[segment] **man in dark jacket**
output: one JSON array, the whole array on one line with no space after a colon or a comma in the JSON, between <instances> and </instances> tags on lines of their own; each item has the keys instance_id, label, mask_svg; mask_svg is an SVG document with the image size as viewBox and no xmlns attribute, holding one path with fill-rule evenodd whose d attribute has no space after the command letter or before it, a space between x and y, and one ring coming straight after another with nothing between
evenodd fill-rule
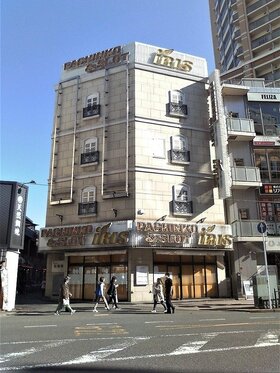
<instances>
[{"instance_id":1,"label":"man in dark jacket","mask_svg":"<svg viewBox=\"0 0 280 373\"><path fill-rule=\"evenodd\" d=\"M69 290L69 283L70 277L68 276L66 276L60 288L59 301L57 308L55 312L55 315L60 315L60 313L63 307L65 307L65 310L71 312L71 315L75 313L76 311L71 308L70 303L70 298L72 295Z\"/></svg>"},{"instance_id":2,"label":"man in dark jacket","mask_svg":"<svg viewBox=\"0 0 280 373\"><path fill-rule=\"evenodd\" d=\"M167 310L166 313L171 313L171 308L173 314L175 312L175 308L171 301L172 297L172 287L173 285L172 280L170 277L170 273L167 272L165 275L165 297Z\"/></svg>"}]
</instances>

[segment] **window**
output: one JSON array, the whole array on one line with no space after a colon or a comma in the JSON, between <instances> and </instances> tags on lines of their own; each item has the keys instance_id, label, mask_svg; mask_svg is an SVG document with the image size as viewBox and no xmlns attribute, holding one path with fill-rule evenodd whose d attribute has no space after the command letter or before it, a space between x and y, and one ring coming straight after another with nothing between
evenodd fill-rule
<instances>
[{"instance_id":1,"label":"window","mask_svg":"<svg viewBox=\"0 0 280 373\"><path fill-rule=\"evenodd\" d=\"M172 116L176 116L183 117L187 115L187 106L185 103L185 96L183 92L179 90L174 90L176 91L169 91L169 99L168 110L168 114Z\"/></svg>"},{"instance_id":2,"label":"window","mask_svg":"<svg viewBox=\"0 0 280 373\"><path fill-rule=\"evenodd\" d=\"M244 159L242 158L234 158L234 165L237 167L243 167L244 165Z\"/></svg>"},{"instance_id":3,"label":"window","mask_svg":"<svg viewBox=\"0 0 280 373\"><path fill-rule=\"evenodd\" d=\"M87 164L98 164L99 160L99 154L97 144L97 138L95 137L93 138L91 138L84 141L81 156L81 163L82 165Z\"/></svg>"},{"instance_id":4,"label":"window","mask_svg":"<svg viewBox=\"0 0 280 373\"><path fill-rule=\"evenodd\" d=\"M81 195L81 203L79 203L79 206L78 215L83 215L96 214L97 212L96 192L96 188L94 187L87 187L82 190Z\"/></svg>"},{"instance_id":5,"label":"window","mask_svg":"<svg viewBox=\"0 0 280 373\"><path fill-rule=\"evenodd\" d=\"M280 150L276 149L255 149L255 162L256 166L260 168L261 179L263 183L264 182L279 183L280 181Z\"/></svg>"},{"instance_id":6,"label":"window","mask_svg":"<svg viewBox=\"0 0 280 373\"><path fill-rule=\"evenodd\" d=\"M83 118L85 119L90 118L95 116L95 117L100 115L99 95L99 93L94 93L86 97L85 107L83 109Z\"/></svg>"},{"instance_id":7,"label":"window","mask_svg":"<svg viewBox=\"0 0 280 373\"><path fill-rule=\"evenodd\" d=\"M184 184L179 184L174 186L173 187L173 214L176 215L180 215L187 216L192 215L193 211L193 208L191 198L190 188L188 185Z\"/></svg>"},{"instance_id":8,"label":"window","mask_svg":"<svg viewBox=\"0 0 280 373\"><path fill-rule=\"evenodd\" d=\"M250 118L254 119L255 130L257 135L276 136L280 136L280 103L274 102L248 102L248 106Z\"/></svg>"},{"instance_id":9,"label":"window","mask_svg":"<svg viewBox=\"0 0 280 373\"><path fill-rule=\"evenodd\" d=\"M244 208L240 208L242 209L239 209L239 215L241 220L248 220L249 218L249 209Z\"/></svg>"},{"instance_id":10,"label":"window","mask_svg":"<svg viewBox=\"0 0 280 373\"><path fill-rule=\"evenodd\" d=\"M190 153L188 149L188 142L187 138L181 135L177 135L179 136L172 136L171 139L171 144L170 159L171 163L185 163L183 164L189 163L190 159Z\"/></svg>"}]
</instances>

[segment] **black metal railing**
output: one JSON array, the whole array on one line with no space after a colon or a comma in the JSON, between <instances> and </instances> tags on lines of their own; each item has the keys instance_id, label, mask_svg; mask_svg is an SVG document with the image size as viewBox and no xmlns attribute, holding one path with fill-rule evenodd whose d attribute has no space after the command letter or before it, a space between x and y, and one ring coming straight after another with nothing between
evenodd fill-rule
<instances>
[{"instance_id":1,"label":"black metal railing","mask_svg":"<svg viewBox=\"0 0 280 373\"><path fill-rule=\"evenodd\" d=\"M186 116L187 114L187 105L185 105L174 103L170 102L172 103L169 103L169 114L171 115Z\"/></svg>"},{"instance_id":2,"label":"black metal railing","mask_svg":"<svg viewBox=\"0 0 280 373\"><path fill-rule=\"evenodd\" d=\"M190 151L184 151L176 150L172 149L170 153L171 155L171 162L176 163L189 163L190 161Z\"/></svg>"},{"instance_id":3,"label":"black metal railing","mask_svg":"<svg viewBox=\"0 0 280 373\"><path fill-rule=\"evenodd\" d=\"M78 208L78 215L82 215L95 214L97 213L97 202L95 201L96 202L86 203L79 203Z\"/></svg>"},{"instance_id":4,"label":"black metal railing","mask_svg":"<svg viewBox=\"0 0 280 373\"><path fill-rule=\"evenodd\" d=\"M83 109L83 118L85 118L93 116L99 116L100 114L100 105L91 105L84 108Z\"/></svg>"},{"instance_id":5,"label":"black metal railing","mask_svg":"<svg viewBox=\"0 0 280 373\"><path fill-rule=\"evenodd\" d=\"M193 205L192 201L185 202L183 201L175 201L174 199L173 204L173 213L179 215L189 215L193 213Z\"/></svg>"},{"instance_id":6,"label":"black metal railing","mask_svg":"<svg viewBox=\"0 0 280 373\"><path fill-rule=\"evenodd\" d=\"M82 153L81 156L81 164L86 164L95 163L95 164L99 163L99 151L95 151L93 152Z\"/></svg>"}]
</instances>

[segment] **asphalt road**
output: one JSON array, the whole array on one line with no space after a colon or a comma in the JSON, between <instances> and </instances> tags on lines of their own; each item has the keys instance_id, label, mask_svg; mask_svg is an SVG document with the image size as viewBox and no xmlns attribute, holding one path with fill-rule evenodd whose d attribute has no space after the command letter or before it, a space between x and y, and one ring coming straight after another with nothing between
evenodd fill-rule
<instances>
[{"instance_id":1,"label":"asphalt road","mask_svg":"<svg viewBox=\"0 0 280 373\"><path fill-rule=\"evenodd\" d=\"M66 312L57 317L50 311L27 312L0 315L1 329L1 349L0 370L5 372L18 370L29 372L37 371L44 372L132 372L146 373L153 372L248 372L280 372L280 332L279 313L257 313L228 311L186 310L177 309L174 315L163 314L160 304L155 315L148 308L144 309L139 306L124 307L119 311L105 311L100 305L98 314L91 312L91 308L80 309L73 316Z\"/></svg>"}]
</instances>

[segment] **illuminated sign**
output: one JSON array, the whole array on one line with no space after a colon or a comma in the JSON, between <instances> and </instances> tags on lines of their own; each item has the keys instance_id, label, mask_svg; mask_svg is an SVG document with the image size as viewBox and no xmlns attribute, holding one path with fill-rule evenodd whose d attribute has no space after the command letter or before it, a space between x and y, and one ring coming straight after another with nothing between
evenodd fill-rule
<instances>
[{"instance_id":1,"label":"illuminated sign","mask_svg":"<svg viewBox=\"0 0 280 373\"><path fill-rule=\"evenodd\" d=\"M260 189L260 194L280 194L280 184L263 184L261 188Z\"/></svg>"},{"instance_id":2,"label":"illuminated sign","mask_svg":"<svg viewBox=\"0 0 280 373\"><path fill-rule=\"evenodd\" d=\"M178 58L174 58L169 55L175 50L171 49L158 49L158 51L155 55L153 62L154 64L171 68L171 69L175 69L180 70L185 72L189 72L192 70L193 66L192 67L193 63L194 62L186 60L182 60Z\"/></svg>"},{"instance_id":3,"label":"illuminated sign","mask_svg":"<svg viewBox=\"0 0 280 373\"><path fill-rule=\"evenodd\" d=\"M248 101L259 101L276 102L280 102L280 94L278 93L274 94L250 92L248 92L247 95Z\"/></svg>"},{"instance_id":4,"label":"illuminated sign","mask_svg":"<svg viewBox=\"0 0 280 373\"><path fill-rule=\"evenodd\" d=\"M86 67L85 71L89 73L111 66L119 64L123 62L128 61L128 53L122 54L122 49L120 45L116 47L112 48L83 57L76 60L71 61L64 64L64 70L71 70L82 67Z\"/></svg>"},{"instance_id":5,"label":"illuminated sign","mask_svg":"<svg viewBox=\"0 0 280 373\"><path fill-rule=\"evenodd\" d=\"M47 240L46 245L49 247L58 247L85 246L114 245L127 244L129 237L129 231L113 231L110 229L113 223L109 223L103 226L97 226L95 229L93 225L81 225L65 227L45 228L41 230L41 239L44 238Z\"/></svg>"},{"instance_id":6,"label":"illuminated sign","mask_svg":"<svg viewBox=\"0 0 280 373\"><path fill-rule=\"evenodd\" d=\"M232 247L232 236L227 226L219 226L213 225L209 226L205 225L201 228L201 225L189 224L180 224L137 222L136 228L137 234L137 246L158 246L162 247L166 246L183 247L228 248Z\"/></svg>"}]
</instances>

